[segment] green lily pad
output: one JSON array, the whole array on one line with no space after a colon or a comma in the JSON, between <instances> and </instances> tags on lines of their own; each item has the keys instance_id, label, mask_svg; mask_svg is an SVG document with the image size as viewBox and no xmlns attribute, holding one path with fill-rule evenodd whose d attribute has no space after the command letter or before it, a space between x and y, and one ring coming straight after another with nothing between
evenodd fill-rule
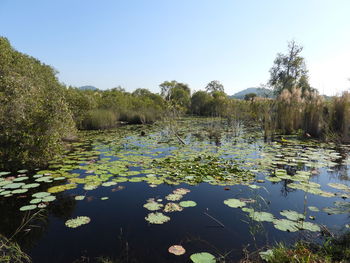
<instances>
[{"instance_id":1,"label":"green lily pad","mask_svg":"<svg viewBox=\"0 0 350 263\"><path fill-rule=\"evenodd\" d=\"M41 185L38 183L30 183L32 184L27 184L23 186L22 187L22 188L27 189L39 187Z\"/></svg>"},{"instance_id":2,"label":"green lily pad","mask_svg":"<svg viewBox=\"0 0 350 263\"><path fill-rule=\"evenodd\" d=\"M319 212L320 211L317 207L313 206L309 206L308 209L313 212Z\"/></svg>"},{"instance_id":3,"label":"green lily pad","mask_svg":"<svg viewBox=\"0 0 350 263\"><path fill-rule=\"evenodd\" d=\"M45 192L39 192L34 194L33 193L32 197L39 198L43 198L51 195L49 194L51 193Z\"/></svg>"},{"instance_id":4,"label":"green lily pad","mask_svg":"<svg viewBox=\"0 0 350 263\"><path fill-rule=\"evenodd\" d=\"M176 194L170 194L168 195L164 198L170 201L176 201L180 200L183 196L184 195Z\"/></svg>"},{"instance_id":5,"label":"green lily pad","mask_svg":"<svg viewBox=\"0 0 350 263\"><path fill-rule=\"evenodd\" d=\"M2 187L2 188L7 189L15 189L20 188L26 184L22 183L9 183L11 184L7 184Z\"/></svg>"},{"instance_id":6,"label":"green lily pad","mask_svg":"<svg viewBox=\"0 0 350 263\"><path fill-rule=\"evenodd\" d=\"M112 186L118 184L115 182L112 181L108 182L102 183L102 186L107 187Z\"/></svg>"},{"instance_id":7,"label":"green lily pad","mask_svg":"<svg viewBox=\"0 0 350 263\"><path fill-rule=\"evenodd\" d=\"M75 196L75 200L84 200L85 198L85 196L81 195L77 195L79 196Z\"/></svg>"},{"instance_id":8,"label":"green lily pad","mask_svg":"<svg viewBox=\"0 0 350 263\"><path fill-rule=\"evenodd\" d=\"M281 215L286 217L287 219L295 221L304 220L305 218L305 216L304 215L292 210L284 210L280 212Z\"/></svg>"},{"instance_id":9,"label":"green lily pad","mask_svg":"<svg viewBox=\"0 0 350 263\"><path fill-rule=\"evenodd\" d=\"M143 205L143 207L149 210L150 211L155 211L161 209L163 206L164 205L154 201L150 201Z\"/></svg>"},{"instance_id":10,"label":"green lily pad","mask_svg":"<svg viewBox=\"0 0 350 263\"><path fill-rule=\"evenodd\" d=\"M22 206L20 209L20 211L27 211L36 209L38 207L35 205L25 205L27 206Z\"/></svg>"},{"instance_id":11,"label":"green lily pad","mask_svg":"<svg viewBox=\"0 0 350 263\"><path fill-rule=\"evenodd\" d=\"M179 204L180 206L185 207L194 207L198 204L196 202L192 201L188 200L190 201L181 201Z\"/></svg>"},{"instance_id":12,"label":"green lily pad","mask_svg":"<svg viewBox=\"0 0 350 263\"><path fill-rule=\"evenodd\" d=\"M55 196L47 196L41 199L43 200L41 201L46 202L51 202L57 199L56 198Z\"/></svg>"},{"instance_id":13,"label":"green lily pad","mask_svg":"<svg viewBox=\"0 0 350 263\"><path fill-rule=\"evenodd\" d=\"M261 212L253 211L255 212L250 212L249 215L253 220L260 222L273 222L275 219L273 215L273 214L266 212Z\"/></svg>"},{"instance_id":14,"label":"green lily pad","mask_svg":"<svg viewBox=\"0 0 350 263\"><path fill-rule=\"evenodd\" d=\"M15 194L20 194L24 193L28 191L28 189L18 189L14 190L10 193Z\"/></svg>"},{"instance_id":15,"label":"green lily pad","mask_svg":"<svg viewBox=\"0 0 350 263\"><path fill-rule=\"evenodd\" d=\"M207 252L203 252L199 253L196 253L191 255L190 258L194 263L215 263L216 261L215 257L211 254Z\"/></svg>"},{"instance_id":16,"label":"green lily pad","mask_svg":"<svg viewBox=\"0 0 350 263\"><path fill-rule=\"evenodd\" d=\"M79 216L76 218L70 219L65 222L65 225L70 228L76 228L82 225L87 224L92 220L89 217L85 216Z\"/></svg>"},{"instance_id":17,"label":"green lily pad","mask_svg":"<svg viewBox=\"0 0 350 263\"><path fill-rule=\"evenodd\" d=\"M170 217L166 216L162 213L158 212L154 213L151 213L146 216L148 217L145 217L146 221L153 224L162 224L169 221L170 219Z\"/></svg>"},{"instance_id":18,"label":"green lily pad","mask_svg":"<svg viewBox=\"0 0 350 263\"><path fill-rule=\"evenodd\" d=\"M308 230L314 232L319 232L321 231L320 227L316 224L311 222L302 222L300 228L303 229Z\"/></svg>"},{"instance_id":19,"label":"green lily pad","mask_svg":"<svg viewBox=\"0 0 350 263\"><path fill-rule=\"evenodd\" d=\"M273 222L275 228L280 230L282 231L295 232L299 230L297 222L286 219L275 219Z\"/></svg>"},{"instance_id":20,"label":"green lily pad","mask_svg":"<svg viewBox=\"0 0 350 263\"><path fill-rule=\"evenodd\" d=\"M230 207L235 208L240 208L246 205L246 203L237 199L231 198L233 199L228 199L224 201L224 205L225 204Z\"/></svg>"}]
</instances>

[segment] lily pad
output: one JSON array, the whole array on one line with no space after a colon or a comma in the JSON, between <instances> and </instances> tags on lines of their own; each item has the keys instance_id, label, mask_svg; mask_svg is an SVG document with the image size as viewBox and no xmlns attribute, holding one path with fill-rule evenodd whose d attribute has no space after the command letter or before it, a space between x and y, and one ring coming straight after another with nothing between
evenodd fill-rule
<instances>
[{"instance_id":1,"label":"lily pad","mask_svg":"<svg viewBox=\"0 0 350 263\"><path fill-rule=\"evenodd\" d=\"M164 198L170 201L176 201L180 200L183 196L184 195L176 194L170 194L168 195Z\"/></svg>"},{"instance_id":2,"label":"lily pad","mask_svg":"<svg viewBox=\"0 0 350 263\"><path fill-rule=\"evenodd\" d=\"M174 245L170 247L169 246L168 252L178 256L181 255L182 255L187 251L180 245Z\"/></svg>"},{"instance_id":3,"label":"lily pad","mask_svg":"<svg viewBox=\"0 0 350 263\"><path fill-rule=\"evenodd\" d=\"M194 263L214 263L216 262L215 257L211 254L207 252L203 252L199 253L196 253L191 255L190 258Z\"/></svg>"},{"instance_id":4,"label":"lily pad","mask_svg":"<svg viewBox=\"0 0 350 263\"><path fill-rule=\"evenodd\" d=\"M182 211L183 209L179 204L170 202L171 203L167 203L164 208L164 212L171 212Z\"/></svg>"},{"instance_id":5,"label":"lily pad","mask_svg":"<svg viewBox=\"0 0 350 263\"><path fill-rule=\"evenodd\" d=\"M305 216L304 215L292 210L284 210L280 212L281 215L286 217L287 219L295 221L304 220L305 218Z\"/></svg>"},{"instance_id":6,"label":"lily pad","mask_svg":"<svg viewBox=\"0 0 350 263\"><path fill-rule=\"evenodd\" d=\"M22 206L20 209L20 211L26 211L33 210L37 208L37 205L25 205L27 206Z\"/></svg>"},{"instance_id":7,"label":"lily pad","mask_svg":"<svg viewBox=\"0 0 350 263\"><path fill-rule=\"evenodd\" d=\"M85 196L81 195L77 195L79 196L75 196L75 200L80 200L78 201L83 200L85 199Z\"/></svg>"},{"instance_id":8,"label":"lily pad","mask_svg":"<svg viewBox=\"0 0 350 263\"><path fill-rule=\"evenodd\" d=\"M280 230L282 231L295 232L299 230L297 222L286 219L275 219L273 222L275 228Z\"/></svg>"},{"instance_id":9,"label":"lily pad","mask_svg":"<svg viewBox=\"0 0 350 263\"><path fill-rule=\"evenodd\" d=\"M87 224L92 220L89 217L85 216L79 216L76 218L70 219L65 222L65 225L70 228L76 228L82 225Z\"/></svg>"},{"instance_id":10,"label":"lily pad","mask_svg":"<svg viewBox=\"0 0 350 263\"><path fill-rule=\"evenodd\" d=\"M192 201L188 200L190 201L181 201L179 204L180 206L185 207L194 207L198 204L196 202Z\"/></svg>"},{"instance_id":11,"label":"lily pad","mask_svg":"<svg viewBox=\"0 0 350 263\"><path fill-rule=\"evenodd\" d=\"M145 217L146 221L153 224L162 224L169 221L170 219L170 217L166 216L162 213L158 212L154 213L151 213L146 216L148 217Z\"/></svg>"},{"instance_id":12,"label":"lily pad","mask_svg":"<svg viewBox=\"0 0 350 263\"><path fill-rule=\"evenodd\" d=\"M143 205L143 207L149 210L150 211L155 211L161 209L163 206L164 205L154 201L150 201Z\"/></svg>"},{"instance_id":13,"label":"lily pad","mask_svg":"<svg viewBox=\"0 0 350 263\"><path fill-rule=\"evenodd\" d=\"M50 195L50 193L46 192L39 192L32 195L32 197L38 198L42 198L46 197Z\"/></svg>"},{"instance_id":14,"label":"lily pad","mask_svg":"<svg viewBox=\"0 0 350 263\"><path fill-rule=\"evenodd\" d=\"M313 206L309 206L308 209L313 212L319 212L320 211L317 207Z\"/></svg>"},{"instance_id":15,"label":"lily pad","mask_svg":"<svg viewBox=\"0 0 350 263\"><path fill-rule=\"evenodd\" d=\"M246 205L246 203L241 201L238 199L231 198L233 199L228 199L224 201L224 205L225 204L230 207L235 208L240 208Z\"/></svg>"},{"instance_id":16,"label":"lily pad","mask_svg":"<svg viewBox=\"0 0 350 263\"><path fill-rule=\"evenodd\" d=\"M253 211L255 212L250 212L249 215L253 220L260 222L273 222L275 218L274 218L273 214L266 212L261 212Z\"/></svg>"},{"instance_id":17,"label":"lily pad","mask_svg":"<svg viewBox=\"0 0 350 263\"><path fill-rule=\"evenodd\" d=\"M176 189L172 192L175 194L180 195L184 195L190 192L190 190L188 189L183 188L180 188Z\"/></svg>"}]
</instances>

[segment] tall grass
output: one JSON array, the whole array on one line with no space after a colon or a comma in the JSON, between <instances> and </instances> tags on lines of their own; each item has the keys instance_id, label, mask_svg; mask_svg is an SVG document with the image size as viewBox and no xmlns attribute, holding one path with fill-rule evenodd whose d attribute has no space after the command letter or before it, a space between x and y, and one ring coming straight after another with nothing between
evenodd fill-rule
<instances>
[{"instance_id":1,"label":"tall grass","mask_svg":"<svg viewBox=\"0 0 350 263\"><path fill-rule=\"evenodd\" d=\"M95 130L102 129L106 129L115 127L117 124L117 114L114 112L110 110L98 109L94 110L91 110L87 115L83 121L82 124L83 129Z\"/></svg>"},{"instance_id":2,"label":"tall grass","mask_svg":"<svg viewBox=\"0 0 350 263\"><path fill-rule=\"evenodd\" d=\"M287 90L283 90L279 96L275 99L268 99L256 98L248 102L235 103L239 106L240 111L231 111L231 118L237 118L238 115L246 121L249 120L258 125L263 129L265 138L273 136L275 133L286 134L292 134L302 131L305 136L341 142L350 142L350 92L344 92L341 96L337 96L327 100L316 92L303 91L295 87L291 91Z\"/></svg>"}]
</instances>

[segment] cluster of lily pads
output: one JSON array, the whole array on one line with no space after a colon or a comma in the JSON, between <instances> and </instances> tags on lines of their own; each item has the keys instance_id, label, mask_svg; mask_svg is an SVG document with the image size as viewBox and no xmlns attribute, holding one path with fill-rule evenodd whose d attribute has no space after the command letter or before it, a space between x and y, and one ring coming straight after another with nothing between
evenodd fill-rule
<instances>
[{"instance_id":1,"label":"cluster of lily pads","mask_svg":"<svg viewBox=\"0 0 350 263\"><path fill-rule=\"evenodd\" d=\"M307 230L317 232L321 230L317 224L310 222L305 222L305 215L292 210L284 210L279 213L286 218L278 219L272 214L268 212L260 211L256 211L252 208L246 207L247 202L237 199L234 198L223 201L225 202L223 203L232 208L241 208L243 211L248 213L249 217L253 220L260 222L269 222L273 223L274 227L279 230L283 231L294 232L301 230Z\"/></svg>"},{"instance_id":2,"label":"cluster of lily pads","mask_svg":"<svg viewBox=\"0 0 350 263\"><path fill-rule=\"evenodd\" d=\"M143 205L143 207L150 211L157 211L161 210L166 213L177 212L181 211L185 208L189 207L193 207L197 205L196 202L188 200L177 203L173 201L178 201L182 199L184 195L190 192L190 190L183 188L179 188L174 190L171 194L165 196L165 200L172 201L174 202L167 202L165 205L160 202L164 201L161 199L157 199L151 198L147 200L146 204ZM170 217L165 215L161 212L150 212L145 218L145 220L152 224L162 224L169 221Z\"/></svg>"}]
</instances>

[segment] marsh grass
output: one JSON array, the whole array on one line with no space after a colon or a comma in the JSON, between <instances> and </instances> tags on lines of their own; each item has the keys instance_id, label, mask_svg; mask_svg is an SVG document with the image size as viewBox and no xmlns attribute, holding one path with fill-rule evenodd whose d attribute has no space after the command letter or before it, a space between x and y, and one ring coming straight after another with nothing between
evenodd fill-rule
<instances>
[{"instance_id":1,"label":"marsh grass","mask_svg":"<svg viewBox=\"0 0 350 263\"><path fill-rule=\"evenodd\" d=\"M16 243L11 241L4 236L0 234L0 263L26 263L31 262L31 260L29 256L21 250L20 246Z\"/></svg>"},{"instance_id":2,"label":"marsh grass","mask_svg":"<svg viewBox=\"0 0 350 263\"><path fill-rule=\"evenodd\" d=\"M95 110L91 110L87 115L83 121L81 126L85 129L94 130L106 129L115 127L117 123L117 114L110 110L97 109Z\"/></svg>"}]
</instances>

